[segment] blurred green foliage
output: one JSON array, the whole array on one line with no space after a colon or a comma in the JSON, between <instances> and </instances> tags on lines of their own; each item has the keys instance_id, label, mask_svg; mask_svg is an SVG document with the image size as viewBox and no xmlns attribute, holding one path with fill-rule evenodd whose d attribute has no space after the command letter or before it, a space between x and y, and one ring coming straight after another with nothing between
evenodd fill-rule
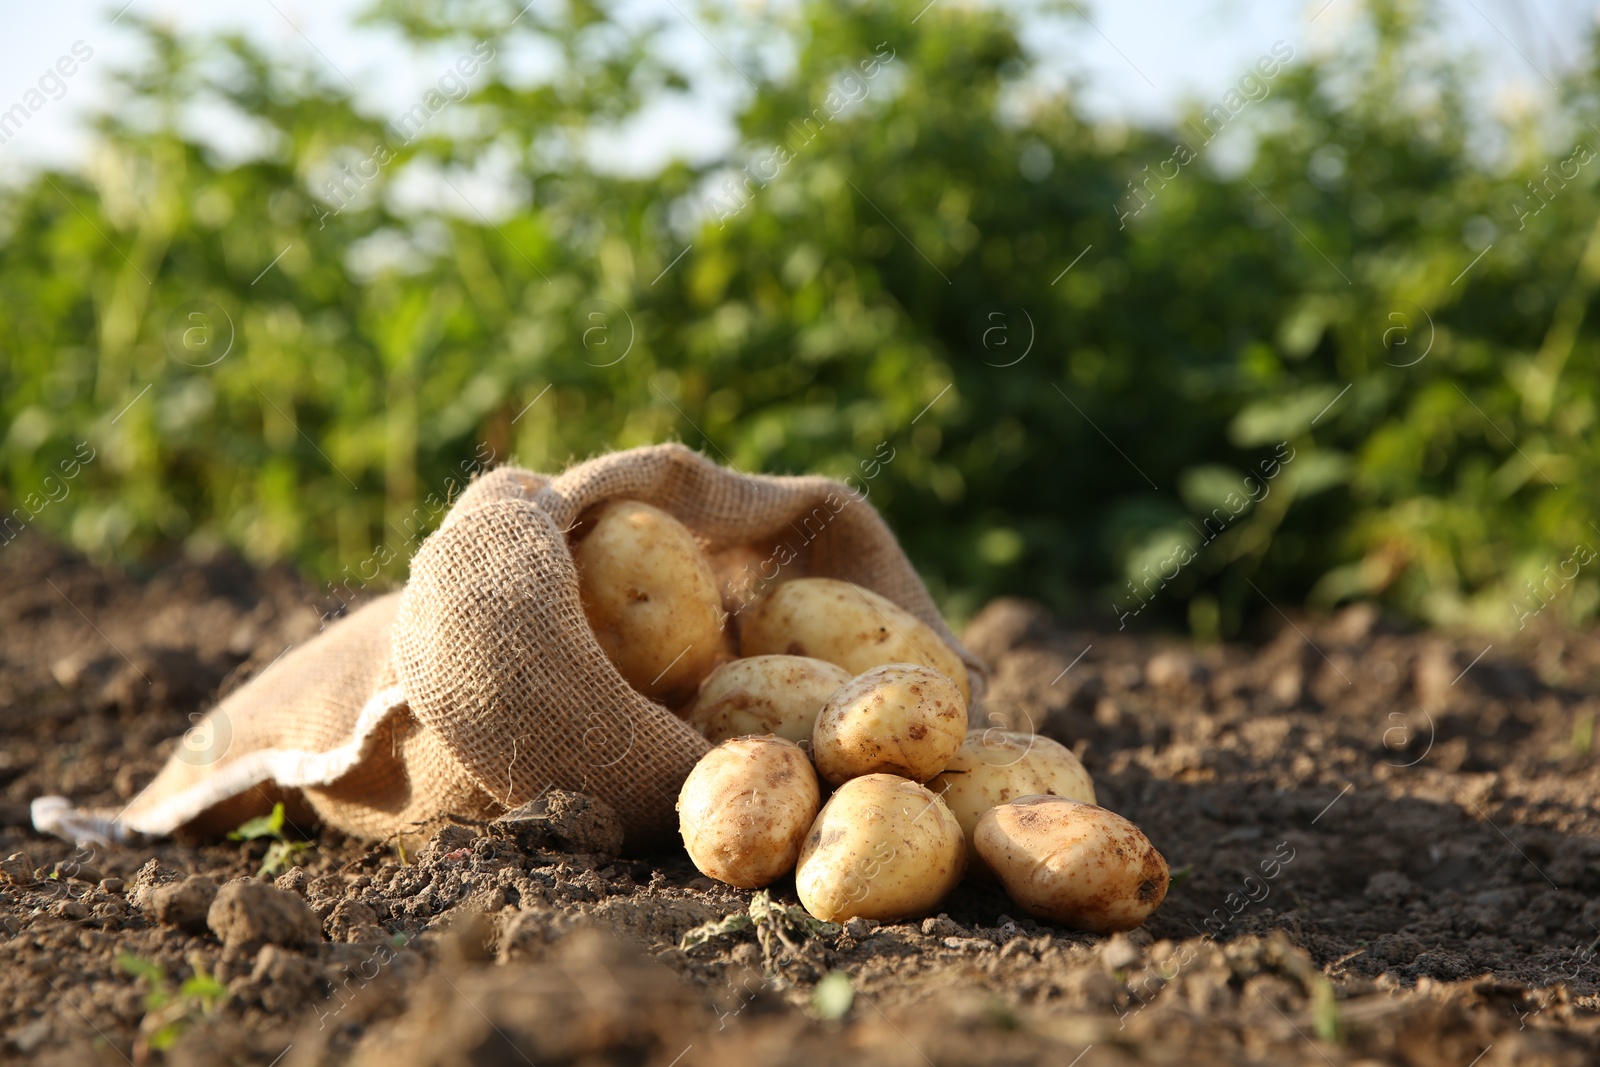
<instances>
[{"instance_id":1,"label":"blurred green foliage","mask_svg":"<svg viewBox=\"0 0 1600 1067\"><path fill-rule=\"evenodd\" d=\"M1070 610L1187 624L1203 637L1232 633L1266 606L1372 597L1434 623L1506 629L1549 600L1549 618L1585 619L1600 603L1595 567L1567 564L1579 544L1600 545L1593 515L1600 233L1595 200L1595 68L1563 85L1559 113L1498 123L1469 108L1470 70L1429 58L1426 6L1375 2L1339 52L1264 64L1171 131L1091 123L1018 42L1022 11L958 5L805 3L757 16L693 12L738 73L740 146L724 160L632 177L594 163L596 139L625 140L639 111L700 79L662 43L688 31L676 15L620 20L605 5L385 0L371 17L469 67L379 118L357 111L334 71L265 55L248 39L186 40L148 23L149 61L126 75L86 173L47 173L0 197L0 492L8 510L95 553L132 558L171 541L392 583L449 494L480 462L511 460L546 471L603 450L677 438L743 470L848 473L892 453L870 491L955 617L995 594L1019 591ZM232 159L189 132L195 105L224 109L262 148ZM1484 131L1505 137L1504 159L1486 161ZM1221 127L1242 170L1205 141ZM543 75L509 58L537 51Z\"/></svg>"}]
</instances>

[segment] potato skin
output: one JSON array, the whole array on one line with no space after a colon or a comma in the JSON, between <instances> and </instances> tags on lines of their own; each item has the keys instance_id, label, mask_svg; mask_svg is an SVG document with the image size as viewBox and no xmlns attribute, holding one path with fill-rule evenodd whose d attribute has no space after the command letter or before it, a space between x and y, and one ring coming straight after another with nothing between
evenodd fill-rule
<instances>
[{"instance_id":1,"label":"potato skin","mask_svg":"<svg viewBox=\"0 0 1600 1067\"><path fill-rule=\"evenodd\" d=\"M677 805L681 835L691 859L702 873L740 888L757 888L771 883L794 869L807 833L817 815L820 798L819 785L806 752L791 741L770 735L728 739L703 756L684 782Z\"/></svg>"},{"instance_id":2,"label":"potato skin","mask_svg":"<svg viewBox=\"0 0 1600 1067\"><path fill-rule=\"evenodd\" d=\"M886 598L848 582L824 578L797 578L781 584L754 606L740 628L742 655L789 654L815 657L837 664L854 675L886 663L916 663L931 667L950 678L960 690L964 702L971 700L967 669L953 649L926 624Z\"/></svg>"},{"instance_id":3,"label":"potato skin","mask_svg":"<svg viewBox=\"0 0 1600 1067\"><path fill-rule=\"evenodd\" d=\"M965 864L965 848L960 828L940 799L925 788L895 775L874 774L849 780L831 796L807 834L796 871L796 888L801 902L810 914L825 921L839 921L858 916L889 922L931 912L961 879Z\"/></svg>"},{"instance_id":4,"label":"potato skin","mask_svg":"<svg viewBox=\"0 0 1600 1067\"><path fill-rule=\"evenodd\" d=\"M692 532L666 512L638 501L618 500L606 503L589 516L590 529L573 551L579 574L580 595L589 624L606 655L629 685L651 699L677 708L692 698L701 680L713 669L723 648L723 614L716 580Z\"/></svg>"},{"instance_id":5,"label":"potato skin","mask_svg":"<svg viewBox=\"0 0 1600 1067\"><path fill-rule=\"evenodd\" d=\"M1027 796L993 807L979 819L973 837L973 848L998 877L1008 894L1027 914L1091 932L1108 933L1138 928L1165 898L1169 881L1168 863L1134 824L1107 809L1058 796Z\"/></svg>"},{"instance_id":6,"label":"potato skin","mask_svg":"<svg viewBox=\"0 0 1600 1067\"><path fill-rule=\"evenodd\" d=\"M699 694L684 716L713 744L732 737L754 734L774 734L809 748L815 719L830 696L851 679L848 673L836 665L808 657L773 655L738 659L718 667L704 682Z\"/></svg>"},{"instance_id":7,"label":"potato skin","mask_svg":"<svg viewBox=\"0 0 1600 1067\"><path fill-rule=\"evenodd\" d=\"M850 779L881 772L923 782L941 772L963 744L967 725L966 703L952 681L934 669L910 663L884 664L862 673L834 692L818 714L812 736L812 755L822 778L835 786Z\"/></svg>"},{"instance_id":8,"label":"potato skin","mask_svg":"<svg viewBox=\"0 0 1600 1067\"><path fill-rule=\"evenodd\" d=\"M970 847L973 843L973 833L981 814L998 805L1025 795L1057 795L1094 805L1096 799L1092 779L1072 751L1055 741L1039 735L994 728L968 731L962 746L940 774L927 783L929 788L940 795L960 824Z\"/></svg>"},{"instance_id":9,"label":"potato skin","mask_svg":"<svg viewBox=\"0 0 1600 1067\"><path fill-rule=\"evenodd\" d=\"M752 544L742 544L723 549L711 555L710 563L718 584L723 608L730 616L737 617L758 598L761 581L760 568L771 555Z\"/></svg>"}]
</instances>

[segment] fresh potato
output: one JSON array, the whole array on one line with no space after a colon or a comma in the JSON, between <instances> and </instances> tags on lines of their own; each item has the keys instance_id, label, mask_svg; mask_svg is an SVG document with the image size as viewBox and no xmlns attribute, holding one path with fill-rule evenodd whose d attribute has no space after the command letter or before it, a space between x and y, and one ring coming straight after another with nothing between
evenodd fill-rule
<instances>
[{"instance_id":1,"label":"fresh potato","mask_svg":"<svg viewBox=\"0 0 1600 1067\"><path fill-rule=\"evenodd\" d=\"M723 647L721 603L716 580L692 532L666 512L638 501L620 500L604 504L591 516L590 529L574 549L584 610L599 644L623 678L637 691L672 708L686 703L713 668Z\"/></svg>"},{"instance_id":2,"label":"fresh potato","mask_svg":"<svg viewBox=\"0 0 1600 1067\"><path fill-rule=\"evenodd\" d=\"M717 668L707 679L685 717L713 744L731 737L754 734L773 734L809 747L815 720L830 696L851 679L842 668L824 661L805 657L770 655L735 660Z\"/></svg>"},{"instance_id":3,"label":"fresh potato","mask_svg":"<svg viewBox=\"0 0 1600 1067\"><path fill-rule=\"evenodd\" d=\"M969 731L962 746L941 773L926 784L942 797L964 831L969 848L973 843L973 831L980 817L993 807L1024 795L1056 795L1094 805L1096 796L1090 776L1073 752L1051 739L1037 735L991 728Z\"/></svg>"},{"instance_id":4,"label":"fresh potato","mask_svg":"<svg viewBox=\"0 0 1600 1067\"><path fill-rule=\"evenodd\" d=\"M966 851L959 825L938 797L918 784L890 774L873 774L847 781L829 799L806 836L796 872L796 888L802 904L814 916L825 921L839 921L858 916L891 922L931 912L963 876Z\"/></svg>"},{"instance_id":5,"label":"fresh potato","mask_svg":"<svg viewBox=\"0 0 1600 1067\"><path fill-rule=\"evenodd\" d=\"M739 632L745 612L759 599L762 582L761 567L768 562L768 555L752 544L742 544L723 549L709 555L709 562L718 584L721 602L725 615L724 641L727 652L725 659L739 658Z\"/></svg>"},{"instance_id":6,"label":"fresh potato","mask_svg":"<svg viewBox=\"0 0 1600 1067\"><path fill-rule=\"evenodd\" d=\"M745 544L727 548L713 554L709 560L717 580L724 611L735 617L756 599L761 581L761 567L769 561L769 554L763 552L753 545Z\"/></svg>"},{"instance_id":7,"label":"fresh potato","mask_svg":"<svg viewBox=\"0 0 1600 1067\"><path fill-rule=\"evenodd\" d=\"M1140 830L1128 820L1101 807L1060 796L1026 796L994 807L981 816L972 837L975 852L1000 879L1009 896L1028 914L1094 933L1107 933L1137 928L1165 898L1169 879L1169 865Z\"/></svg>"},{"instance_id":8,"label":"fresh potato","mask_svg":"<svg viewBox=\"0 0 1600 1067\"><path fill-rule=\"evenodd\" d=\"M967 670L953 649L926 624L886 598L845 581L822 578L797 578L779 585L751 609L741 628L741 650L744 655L787 654L815 657L835 663L855 675L886 663L918 663L938 671L956 683L964 702L971 699Z\"/></svg>"},{"instance_id":9,"label":"fresh potato","mask_svg":"<svg viewBox=\"0 0 1600 1067\"><path fill-rule=\"evenodd\" d=\"M728 739L701 758L683 784L677 806L681 834L690 857L703 874L741 888L756 888L769 884L794 869L808 830L818 814L820 789L808 756L796 743L773 735Z\"/></svg>"},{"instance_id":10,"label":"fresh potato","mask_svg":"<svg viewBox=\"0 0 1600 1067\"><path fill-rule=\"evenodd\" d=\"M938 671L914 664L897 663L878 666L855 677L832 694L817 717L812 736L812 756L822 777L833 785L880 771L919 781L930 779L942 771L963 745L967 724L966 704L953 682Z\"/></svg>"}]
</instances>

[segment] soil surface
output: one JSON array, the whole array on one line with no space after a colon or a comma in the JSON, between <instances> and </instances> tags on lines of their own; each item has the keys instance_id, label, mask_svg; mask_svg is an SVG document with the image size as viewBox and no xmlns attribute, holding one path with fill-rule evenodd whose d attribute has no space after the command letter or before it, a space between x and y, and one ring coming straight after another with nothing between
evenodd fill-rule
<instances>
[{"instance_id":1,"label":"soil surface","mask_svg":"<svg viewBox=\"0 0 1600 1067\"><path fill-rule=\"evenodd\" d=\"M991 603L968 628L965 639L995 667L990 721L1034 728L1077 749L1095 778L1102 804L1135 820L1169 860L1179 880L1144 929L1106 939L1027 920L999 893L965 884L929 919L894 924L801 922L791 879L762 897L708 881L681 855L614 857L615 830L579 796L517 822L420 828L416 837L372 844L309 826L285 828L300 866L256 880L274 841L169 841L83 850L31 830L27 802L44 793L94 804L125 804L154 774L196 714L319 628L324 600L291 572L178 561L143 579L92 565L28 534L0 551L0 977L0 1061L48 1064L621 1064L672 1067L725 1064L1234 1064L1579 1065L1600 1062L1600 830L1594 734L1600 695L1600 635L1530 630L1516 642L1406 631L1361 605L1327 618L1285 618L1257 644L1198 648L1173 638L1078 630L1019 600Z\"/></svg>"}]
</instances>

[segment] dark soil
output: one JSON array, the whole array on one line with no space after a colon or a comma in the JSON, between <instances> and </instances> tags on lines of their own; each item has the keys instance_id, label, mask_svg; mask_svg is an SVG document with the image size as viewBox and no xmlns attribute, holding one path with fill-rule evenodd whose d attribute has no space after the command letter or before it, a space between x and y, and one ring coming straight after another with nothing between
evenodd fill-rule
<instances>
[{"instance_id":1,"label":"dark soil","mask_svg":"<svg viewBox=\"0 0 1600 1067\"><path fill-rule=\"evenodd\" d=\"M445 1064L860 1064L1387 1063L1444 1067L1600 1063L1600 899L1595 719L1600 707L1600 636L1547 631L1512 642L1403 631L1362 605L1326 619L1297 618L1257 646L1192 647L1174 639L1075 631L1021 601L990 604L965 636L997 669L989 713L1075 745L1095 777L1102 803L1136 821L1183 876L1145 929L1105 939L1026 920L1000 894L963 886L935 918L814 930L776 913L685 950L683 934L751 907L752 895L701 878L684 857L562 852L563 838L528 824L431 827L404 841L362 842L304 825L303 867L251 886L269 842L162 842L84 851L30 830L28 800L52 792L97 805L125 803L153 775L196 713L320 626L318 591L287 572L176 562L142 583L24 536L0 552L0 858L0 965L0 1060L32 1063ZM796 905L791 881L772 887L776 905Z\"/></svg>"}]
</instances>

